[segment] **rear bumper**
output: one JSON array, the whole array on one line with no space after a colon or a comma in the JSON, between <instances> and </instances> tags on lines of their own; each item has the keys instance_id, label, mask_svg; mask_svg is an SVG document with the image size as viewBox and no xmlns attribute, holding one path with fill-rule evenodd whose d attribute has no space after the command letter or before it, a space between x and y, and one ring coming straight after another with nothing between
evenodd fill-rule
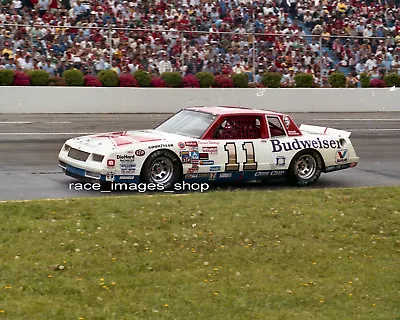
<instances>
[{"instance_id":1,"label":"rear bumper","mask_svg":"<svg viewBox=\"0 0 400 320\"><path fill-rule=\"evenodd\" d=\"M327 173L335 171L342 170L350 168L353 168L357 166L359 158L355 159L351 159L351 161L347 163L343 164L334 165L325 167L325 168L324 172Z\"/></svg>"}]
</instances>

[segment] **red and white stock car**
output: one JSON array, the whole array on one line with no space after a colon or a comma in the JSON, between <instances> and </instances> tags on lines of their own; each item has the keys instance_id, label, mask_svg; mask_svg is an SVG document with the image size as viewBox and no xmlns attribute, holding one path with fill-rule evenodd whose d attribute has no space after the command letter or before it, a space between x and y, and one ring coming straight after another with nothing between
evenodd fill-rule
<instances>
[{"instance_id":1,"label":"red and white stock car","mask_svg":"<svg viewBox=\"0 0 400 320\"><path fill-rule=\"evenodd\" d=\"M66 174L83 181L134 183L151 183L161 185L166 188L172 188L175 184L183 181L194 182L263 180L280 177L298 185L308 185L317 181L321 173L325 173L355 167L359 160L349 138L351 132L322 127L306 125L297 126L289 115L262 110L222 106L224 107L188 107L175 114L155 129L104 133L74 138L66 141L59 154L59 165Z\"/></svg>"}]
</instances>

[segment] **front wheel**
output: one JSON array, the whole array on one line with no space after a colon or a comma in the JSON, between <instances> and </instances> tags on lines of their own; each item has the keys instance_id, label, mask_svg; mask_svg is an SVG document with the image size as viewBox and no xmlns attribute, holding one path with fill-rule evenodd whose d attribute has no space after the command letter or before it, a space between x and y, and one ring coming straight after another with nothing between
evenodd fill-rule
<instances>
[{"instance_id":1,"label":"front wheel","mask_svg":"<svg viewBox=\"0 0 400 320\"><path fill-rule=\"evenodd\" d=\"M316 182L320 176L322 171L323 165L321 156L317 152L313 151L305 151L295 155L290 165L287 176L288 181L295 185L304 186L309 185Z\"/></svg>"},{"instance_id":2,"label":"front wheel","mask_svg":"<svg viewBox=\"0 0 400 320\"><path fill-rule=\"evenodd\" d=\"M166 151L156 151L148 157L143 166L142 173L141 175L144 182L150 184L148 183L156 184L164 189L171 189L173 185L181 180L182 172L182 167L179 159L173 153Z\"/></svg>"}]
</instances>

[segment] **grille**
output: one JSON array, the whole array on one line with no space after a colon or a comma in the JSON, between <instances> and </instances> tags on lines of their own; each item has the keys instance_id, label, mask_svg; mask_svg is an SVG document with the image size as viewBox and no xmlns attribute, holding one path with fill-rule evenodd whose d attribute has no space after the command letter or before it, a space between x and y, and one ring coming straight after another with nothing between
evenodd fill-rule
<instances>
[{"instance_id":1,"label":"grille","mask_svg":"<svg viewBox=\"0 0 400 320\"><path fill-rule=\"evenodd\" d=\"M93 161L100 162L102 162L104 158L104 156L102 155L97 154L93 154Z\"/></svg>"},{"instance_id":2,"label":"grille","mask_svg":"<svg viewBox=\"0 0 400 320\"><path fill-rule=\"evenodd\" d=\"M83 161L85 162L88 158L90 155L90 153L85 152L72 148L71 148L68 154L69 157L74 159L76 160Z\"/></svg>"}]
</instances>

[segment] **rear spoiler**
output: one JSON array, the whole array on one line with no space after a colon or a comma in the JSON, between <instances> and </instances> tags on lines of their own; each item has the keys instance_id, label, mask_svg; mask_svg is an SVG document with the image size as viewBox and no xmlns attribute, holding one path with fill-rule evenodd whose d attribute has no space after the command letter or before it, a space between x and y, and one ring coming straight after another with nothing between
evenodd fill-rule
<instances>
[{"instance_id":1,"label":"rear spoiler","mask_svg":"<svg viewBox=\"0 0 400 320\"><path fill-rule=\"evenodd\" d=\"M341 137L346 137L346 138L350 137L351 133L352 132L341 130L325 127L309 125L305 125L303 124L299 126L300 131L305 132L319 134L333 135L337 135Z\"/></svg>"}]
</instances>

